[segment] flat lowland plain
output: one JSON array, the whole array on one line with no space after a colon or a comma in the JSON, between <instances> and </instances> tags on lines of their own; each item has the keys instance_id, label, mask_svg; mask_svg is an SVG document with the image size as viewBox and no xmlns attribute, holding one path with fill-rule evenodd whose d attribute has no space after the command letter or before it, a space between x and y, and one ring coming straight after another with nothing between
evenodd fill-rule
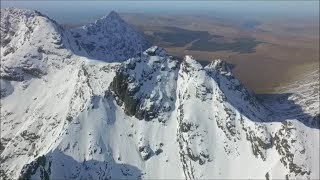
<instances>
[{"instance_id":1,"label":"flat lowland plain","mask_svg":"<svg viewBox=\"0 0 320 180\"><path fill-rule=\"evenodd\" d=\"M234 72L237 77L250 89L257 93L273 93L277 88L294 81L304 74L311 70L319 67L319 28L318 17L310 18L292 18L288 17L268 18L256 18L252 19L244 18L224 18L212 16L200 15L196 16L188 15L165 15L131 14L120 14L124 19L147 37L148 37L152 44L162 46L171 54L177 56L192 55L204 65L215 59L222 59L230 63L235 65Z\"/></svg>"}]
</instances>

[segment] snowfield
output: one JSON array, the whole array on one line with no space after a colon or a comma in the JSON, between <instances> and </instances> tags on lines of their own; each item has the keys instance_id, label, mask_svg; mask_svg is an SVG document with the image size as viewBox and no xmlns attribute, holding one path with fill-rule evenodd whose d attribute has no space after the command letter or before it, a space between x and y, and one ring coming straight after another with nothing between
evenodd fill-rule
<instances>
[{"instance_id":1,"label":"snowfield","mask_svg":"<svg viewBox=\"0 0 320 180\"><path fill-rule=\"evenodd\" d=\"M204 67L191 56L185 56L183 60L169 55L160 47L154 46L146 49L148 42L129 26L114 12L90 25L68 31L49 18L36 11L9 8L1 10L1 82L1 142L0 146L1 160L0 178L6 179L195 179L319 179L319 108L319 83L318 75L307 76L304 85L290 87L291 93L289 97L275 99L269 98L261 102L234 77L227 63L219 59ZM286 98L291 100L295 103L286 104Z\"/></svg>"}]
</instances>

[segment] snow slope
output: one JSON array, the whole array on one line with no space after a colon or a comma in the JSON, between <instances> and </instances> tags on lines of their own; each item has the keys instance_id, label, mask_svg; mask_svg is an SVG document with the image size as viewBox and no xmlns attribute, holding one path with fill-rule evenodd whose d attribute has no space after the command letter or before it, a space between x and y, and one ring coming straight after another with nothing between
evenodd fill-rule
<instances>
[{"instance_id":1,"label":"snow slope","mask_svg":"<svg viewBox=\"0 0 320 180\"><path fill-rule=\"evenodd\" d=\"M303 122L307 125L311 127L320 127L319 100L319 69L316 69L307 73L298 80L290 84L279 89L277 95L262 95L259 98L263 100L265 105L272 109L272 119L277 118L284 119L297 118Z\"/></svg>"},{"instance_id":2,"label":"snow slope","mask_svg":"<svg viewBox=\"0 0 320 180\"><path fill-rule=\"evenodd\" d=\"M147 48L148 42L142 35L137 32L124 21L116 12L112 11L108 16L103 17L92 23L79 28L72 29L71 32L73 36L76 40L74 41L78 44L88 53L89 57L93 59L102 60L108 62L119 62L124 61L136 54L143 51Z\"/></svg>"},{"instance_id":3,"label":"snow slope","mask_svg":"<svg viewBox=\"0 0 320 180\"><path fill-rule=\"evenodd\" d=\"M40 77L49 73L50 69L55 68L59 69L63 64L68 63L73 54L70 50L72 45L69 42L69 34L62 29L61 26L40 13L35 11L15 9L13 8L8 8L6 9L1 9L1 67L0 71L2 79L20 81L34 77Z\"/></svg>"},{"instance_id":4,"label":"snow slope","mask_svg":"<svg viewBox=\"0 0 320 180\"><path fill-rule=\"evenodd\" d=\"M76 38L53 21L35 11L12 9L1 9L1 36L12 39L9 43L1 47L1 52L13 46L15 50L5 55L1 54L1 167L0 176L4 179L30 178L35 179L120 179L124 178L137 179L203 179L214 178L223 179L227 178L248 179L296 179L319 179L319 127L306 123L298 118L292 117L280 121L271 108L260 103L250 91L246 90L234 76L225 62L218 60L204 67L190 56L181 59L168 55L163 48L154 46L141 53L136 53L122 63L112 63L88 58L87 52L80 50L75 42ZM23 27L33 24L29 22L37 22L32 32ZM58 49L54 39L57 35L61 41ZM27 36L26 40L19 44L14 42L21 40L21 36ZM4 29L12 29L17 35L11 35ZM37 52L38 47L43 47L44 51ZM54 32L55 36L46 36ZM33 74L38 71L43 73Z\"/></svg>"}]
</instances>

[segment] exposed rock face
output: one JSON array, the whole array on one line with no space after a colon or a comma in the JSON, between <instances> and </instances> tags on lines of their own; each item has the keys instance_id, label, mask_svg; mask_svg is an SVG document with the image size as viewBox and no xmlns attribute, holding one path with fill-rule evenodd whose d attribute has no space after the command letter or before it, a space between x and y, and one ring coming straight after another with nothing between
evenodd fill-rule
<instances>
[{"instance_id":1,"label":"exposed rock face","mask_svg":"<svg viewBox=\"0 0 320 180\"><path fill-rule=\"evenodd\" d=\"M288 171L296 176L302 175L300 176L309 175L311 174L310 170L307 165L306 167L306 162L301 162L299 161L297 156L292 152L298 152L301 154L305 154L305 148L302 144L302 142L298 139L292 139L293 134L297 134L296 129L291 122L283 122L281 128L275 133L274 140L276 149L281 157L280 162L290 170Z\"/></svg>"},{"instance_id":2,"label":"exposed rock face","mask_svg":"<svg viewBox=\"0 0 320 180\"><path fill-rule=\"evenodd\" d=\"M62 64L70 62L72 52L68 49L72 49L68 33L63 30L61 26L54 21L36 11L16 9L14 8L8 8L6 9L1 9L1 26L0 30L1 42L1 63L0 74L2 78L11 81L22 81L31 78L39 78L45 75L53 68L61 68Z\"/></svg>"},{"instance_id":3,"label":"exposed rock face","mask_svg":"<svg viewBox=\"0 0 320 180\"><path fill-rule=\"evenodd\" d=\"M154 119L158 119L159 122L165 122L169 117L169 112L174 109L175 95L177 72L179 60L171 56L168 56L162 48L152 47L138 56L130 59L121 65L117 71L110 88L117 98L119 105L124 105L124 110L128 115L133 116L141 120L143 119L147 121Z\"/></svg>"},{"instance_id":4,"label":"exposed rock face","mask_svg":"<svg viewBox=\"0 0 320 180\"><path fill-rule=\"evenodd\" d=\"M117 14L113 13L88 28L89 34L73 35L61 29L59 25L37 12L13 9L1 10L1 18L5 17L9 20L1 19L1 37L9 38L1 48L1 53L9 49L1 58L1 104L0 179L124 179L210 179L214 177L220 179L248 178L255 179L319 179L319 127L312 123L319 113L315 107L319 100L314 98L316 85L310 79L306 85L297 87L297 92L290 95L293 101L303 105L300 109L292 104L286 107L268 102L266 107L232 75L231 67L219 59L204 67L190 56L181 59L168 55L163 48L154 46L136 55L121 63L114 63L92 60L77 38L89 39L103 34L105 21L121 23ZM103 55L104 51L94 48L91 52L97 51ZM285 105L286 98L280 98L279 102ZM122 41L120 37L114 37L114 42ZM10 29L15 32L10 34Z\"/></svg>"},{"instance_id":5,"label":"exposed rock face","mask_svg":"<svg viewBox=\"0 0 320 180\"><path fill-rule=\"evenodd\" d=\"M149 145L143 145L145 146L140 146L139 149L139 151L141 154L142 159L146 161L147 160L152 156L153 152Z\"/></svg>"},{"instance_id":6,"label":"exposed rock face","mask_svg":"<svg viewBox=\"0 0 320 180\"><path fill-rule=\"evenodd\" d=\"M10 81L9 81L2 79L0 81L0 98L6 97L7 96L11 94L12 94L12 93L14 90L13 86L11 85Z\"/></svg>"}]
</instances>

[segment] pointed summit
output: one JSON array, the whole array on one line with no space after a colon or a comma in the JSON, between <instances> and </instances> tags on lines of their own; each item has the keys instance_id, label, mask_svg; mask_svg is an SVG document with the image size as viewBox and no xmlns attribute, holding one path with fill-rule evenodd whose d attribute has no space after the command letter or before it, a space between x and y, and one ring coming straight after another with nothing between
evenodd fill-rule
<instances>
[{"instance_id":1,"label":"pointed summit","mask_svg":"<svg viewBox=\"0 0 320 180\"><path fill-rule=\"evenodd\" d=\"M207 64L207 68L211 68L215 70L221 74L227 75L231 75L232 73L230 65L231 67L231 65L220 59L219 59L212 61L208 66Z\"/></svg>"},{"instance_id":2,"label":"pointed summit","mask_svg":"<svg viewBox=\"0 0 320 180\"><path fill-rule=\"evenodd\" d=\"M116 26L129 26L121 17L117 12L113 11L112 10L109 14L102 17L98 19L93 23L84 26L86 29L88 26L95 27L93 26L97 27L104 26L112 24Z\"/></svg>"},{"instance_id":3,"label":"pointed summit","mask_svg":"<svg viewBox=\"0 0 320 180\"><path fill-rule=\"evenodd\" d=\"M94 24L105 24L110 22L111 21L123 24L124 24L128 25L127 24L116 11L112 11L107 15L103 16L103 17L96 20ZM92 25L91 23L90 25Z\"/></svg>"},{"instance_id":4,"label":"pointed summit","mask_svg":"<svg viewBox=\"0 0 320 180\"><path fill-rule=\"evenodd\" d=\"M120 18L121 19L120 15L115 11L111 11L108 15L107 17L114 18Z\"/></svg>"},{"instance_id":5,"label":"pointed summit","mask_svg":"<svg viewBox=\"0 0 320 180\"><path fill-rule=\"evenodd\" d=\"M165 49L161 47L155 46L153 46L151 47L144 51L146 52L143 52L151 56L159 56L163 57L167 55L167 53Z\"/></svg>"},{"instance_id":6,"label":"pointed summit","mask_svg":"<svg viewBox=\"0 0 320 180\"><path fill-rule=\"evenodd\" d=\"M49 64L54 63L61 63L50 55L54 54L58 56L66 56L68 53L68 49L70 46L70 42L62 27L51 19L37 11L15 8L6 8L0 10L1 18L0 35L1 43L0 57L1 55L1 67L0 69L1 79L4 79L18 81L22 81L31 77L39 78L42 76L47 74ZM30 52L38 52L32 55L32 58L26 58ZM24 58L13 58L22 56ZM54 53L46 53L50 51ZM62 57L57 59L63 59Z\"/></svg>"},{"instance_id":7,"label":"pointed summit","mask_svg":"<svg viewBox=\"0 0 320 180\"><path fill-rule=\"evenodd\" d=\"M141 53L145 45L144 38L114 13L84 27L69 31L62 28L47 18L26 10L1 10L0 33L1 37L0 58L0 82L1 118L0 156L1 162L0 179L125 179L211 179L215 177L222 179L230 178L279 179L319 179L319 154L320 150L319 133L319 70L302 78L304 83L296 82L285 88L290 90L279 91L270 98L258 100L231 74L232 66L218 59L204 68L191 56L185 56L184 60L168 55L163 48L154 46ZM130 58L122 63L110 63L97 61L121 61L129 56ZM267 108L263 103L267 101ZM84 56L96 59L89 59Z\"/></svg>"},{"instance_id":8,"label":"pointed summit","mask_svg":"<svg viewBox=\"0 0 320 180\"><path fill-rule=\"evenodd\" d=\"M138 53L142 52L147 48L148 42L141 34L137 32L118 15L115 11L111 11L108 15L98 20L94 23L84 26L80 28L72 29L71 31L73 35L80 43L82 47L87 53L89 57L93 59L97 59L109 62L118 62L123 61L133 56Z\"/></svg>"}]
</instances>

